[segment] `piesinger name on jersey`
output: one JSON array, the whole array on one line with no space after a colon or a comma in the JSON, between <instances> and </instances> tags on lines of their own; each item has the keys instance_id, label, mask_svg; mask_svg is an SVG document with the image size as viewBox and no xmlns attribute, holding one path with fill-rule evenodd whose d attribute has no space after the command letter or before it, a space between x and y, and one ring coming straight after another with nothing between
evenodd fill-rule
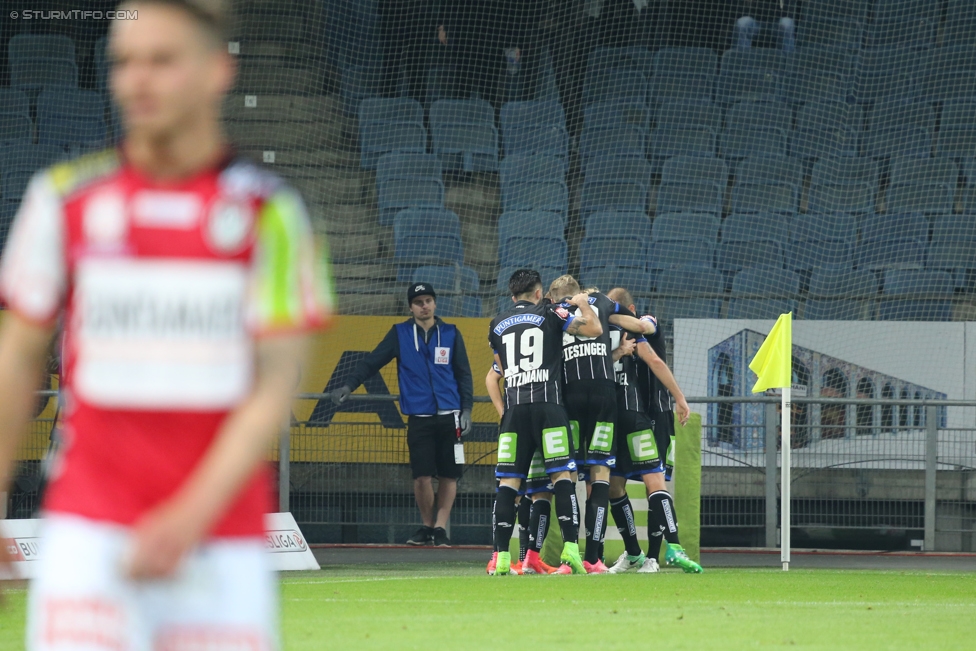
<instances>
[{"instance_id":1,"label":"piesinger name on jersey","mask_svg":"<svg viewBox=\"0 0 976 651\"><path fill-rule=\"evenodd\" d=\"M564 348L563 352L565 361L585 356L592 356L605 357L607 354L607 348L605 343L595 342L587 342L574 345Z\"/></svg>"},{"instance_id":2,"label":"piesinger name on jersey","mask_svg":"<svg viewBox=\"0 0 976 651\"><path fill-rule=\"evenodd\" d=\"M534 369L528 371L518 372L506 377L506 386L514 388L533 383L549 382L549 369Z\"/></svg>"}]
</instances>

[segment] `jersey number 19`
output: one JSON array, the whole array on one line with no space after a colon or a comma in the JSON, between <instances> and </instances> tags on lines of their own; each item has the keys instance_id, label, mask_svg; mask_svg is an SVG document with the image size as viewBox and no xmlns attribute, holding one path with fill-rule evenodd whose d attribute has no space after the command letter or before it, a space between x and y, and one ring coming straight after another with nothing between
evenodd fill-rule
<instances>
[{"instance_id":1,"label":"jersey number 19","mask_svg":"<svg viewBox=\"0 0 976 651\"><path fill-rule=\"evenodd\" d=\"M543 331L539 328L529 328L521 332L519 339L518 351L516 351L516 333L510 333L503 336L502 341L504 345L506 354L506 373L510 374L518 372L518 367L523 371L528 371L540 368L543 362ZM520 361L516 362L517 352L522 354Z\"/></svg>"}]
</instances>

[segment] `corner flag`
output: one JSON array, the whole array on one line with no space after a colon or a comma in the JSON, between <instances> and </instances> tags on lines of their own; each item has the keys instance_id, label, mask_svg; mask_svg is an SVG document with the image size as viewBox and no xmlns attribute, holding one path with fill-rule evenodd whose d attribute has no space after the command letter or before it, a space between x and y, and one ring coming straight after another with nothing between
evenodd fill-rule
<instances>
[{"instance_id":1,"label":"corner flag","mask_svg":"<svg viewBox=\"0 0 976 651\"><path fill-rule=\"evenodd\" d=\"M748 367L758 376L758 380L752 390L753 393L758 393L770 388L790 388L792 384L792 353L791 312L780 316Z\"/></svg>"}]
</instances>

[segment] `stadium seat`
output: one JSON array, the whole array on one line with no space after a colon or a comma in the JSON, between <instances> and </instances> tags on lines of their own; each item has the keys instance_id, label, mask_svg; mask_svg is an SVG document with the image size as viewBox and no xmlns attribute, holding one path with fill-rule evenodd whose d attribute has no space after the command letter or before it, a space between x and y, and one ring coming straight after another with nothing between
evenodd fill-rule
<instances>
[{"instance_id":1,"label":"stadium seat","mask_svg":"<svg viewBox=\"0 0 976 651\"><path fill-rule=\"evenodd\" d=\"M729 304L728 319L774 319L785 313L795 312L797 296L799 292L799 277L793 272L770 266L760 266L741 270L735 274L732 283L732 297ZM769 298L760 299L752 298L735 298L736 294L747 295L768 295Z\"/></svg>"},{"instance_id":2,"label":"stadium seat","mask_svg":"<svg viewBox=\"0 0 976 651\"><path fill-rule=\"evenodd\" d=\"M857 21L840 17L825 17L818 16L798 21L797 32L797 47L813 46L826 47L842 47L852 50L857 50L861 48L864 29L863 24Z\"/></svg>"},{"instance_id":3,"label":"stadium seat","mask_svg":"<svg viewBox=\"0 0 976 651\"><path fill-rule=\"evenodd\" d=\"M899 183L893 183L888 186L886 198L886 203L889 211L896 212L916 212L928 215L952 213L953 208L955 189L954 182L951 186L944 184Z\"/></svg>"},{"instance_id":4,"label":"stadium seat","mask_svg":"<svg viewBox=\"0 0 976 651\"><path fill-rule=\"evenodd\" d=\"M870 6L873 4L873 0L805 0L803 7L803 18L843 18L860 22L866 22Z\"/></svg>"},{"instance_id":5,"label":"stadium seat","mask_svg":"<svg viewBox=\"0 0 976 651\"><path fill-rule=\"evenodd\" d=\"M358 115L360 125L367 123L409 123L424 126L424 113L422 105L415 100L407 98L366 98L359 104Z\"/></svg>"},{"instance_id":6,"label":"stadium seat","mask_svg":"<svg viewBox=\"0 0 976 651\"><path fill-rule=\"evenodd\" d=\"M972 5L969 0L948 0L947 4L946 15L943 37L943 45L948 46L966 45L971 46L976 45L976 14L974 14Z\"/></svg>"},{"instance_id":7,"label":"stadium seat","mask_svg":"<svg viewBox=\"0 0 976 651\"><path fill-rule=\"evenodd\" d=\"M889 184L895 184L914 183L918 184L941 185L956 187L959 176L959 166L954 161L944 158L919 159L907 158L893 158L889 164Z\"/></svg>"},{"instance_id":8,"label":"stadium seat","mask_svg":"<svg viewBox=\"0 0 976 651\"><path fill-rule=\"evenodd\" d=\"M809 271L816 267L843 269L850 269L853 265L853 251L857 236L857 222L853 215L841 213L826 214L816 213L809 213L794 219L791 225L789 253L787 257L787 267L799 271Z\"/></svg>"},{"instance_id":9,"label":"stadium seat","mask_svg":"<svg viewBox=\"0 0 976 651\"><path fill-rule=\"evenodd\" d=\"M920 101L911 101L904 98L899 98L891 100L882 100L875 105L870 114L869 131L883 131L901 128L920 128L930 132L934 131L936 124L936 114L930 103Z\"/></svg>"},{"instance_id":10,"label":"stadium seat","mask_svg":"<svg viewBox=\"0 0 976 651\"><path fill-rule=\"evenodd\" d=\"M604 211L588 213L585 218L584 226L587 237L635 237L650 242L652 231L651 222L648 216L642 212Z\"/></svg>"},{"instance_id":11,"label":"stadium seat","mask_svg":"<svg viewBox=\"0 0 976 651\"><path fill-rule=\"evenodd\" d=\"M716 253L716 268L722 271L736 271L743 268L765 265L782 267L789 233L789 221L786 216L766 213L732 214L725 221L722 228L722 241Z\"/></svg>"},{"instance_id":12,"label":"stadium seat","mask_svg":"<svg viewBox=\"0 0 976 651\"><path fill-rule=\"evenodd\" d=\"M948 100L943 104L941 116L941 129L950 129L970 127L976 122L976 99L970 98L956 98Z\"/></svg>"},{"instance_id":13,"label":"stadium seat","mask_svg":"<svg viewBox=\"0 0 976 651\"><path fill-rule=\"evenodd\" d=\"M634 70L641 72L647 76L653 75L653 62L651 53L645 48L637 46L611 47L601 46L593 49L587 59L586 71L606 71L618 68L622 68Z\"/></svg>"},{"instance_id":14,"label":"stadium seat","mask_svg":"<svg viewBox=\"0 0 976 651\"><path fill-rule=\"evenodd\" d=\"M606 267L588 270L587 275L581 277L581 282L584 287L595 287L605 294L615 287L622 287L629 290L634 297L639 313L646 312L647 304L646 298L654 288L652 275L642 267L630 267L610 265Z\"/></svg>"},{"instance_id":15,"label":"stadium seat","mask_svg":"<svg viewBox=\"0 0 976 651\"><path fill-rule=\"evenodd\" d=\"M78 88L78 70L74 61L54 58L38 58L30 60L12 60L8 62L10 74L11 86L25 90L52 87L61 87Z\"/></svg>"},{"instance_id":16,"label":"stadium seat","mask_svg":"<svg viewBox=\"0 0 976 651\"><path fill-rule=\"evenodd\" d=\"M738 102L730 107L726 115L726 126L731 129L754 129L773 128L786 132L792 129L793 123L793 115L792 110L786 103L777 101L761 101L747 100Z\"/></svg>"},{"instance_id":17,"label":"stadium seat","mask_svg":"<svg viewBox=\"0 0 976 651\"><path fill-rule=\"evenodd\" d=\"M393 179L377 185L377 199L379 211L379 225L388 226L395 223L396 216L400 211L411 208L426 209L439 209L444 207L444 185L439 179Z\"/></svg>"},{"instance_id":18,"label":"stadium seat","mask_svg":"<svg viewBox=\"0 0 976 651\"><path fill-rule=\"evenodd\" d=\"M787 153L786 139L785 132L776 128L744 128L728 127L723 131L721 145L722 157L728 161L754 156L776 156L785 157Z\"/></svg>"},{"instance_id":19,"label":"stadium seat","mask_svg":"<svg viewBox=\"0 0 976 651\"><path fill-rule=\"evenodd\" d=\"M924 268L925 261L926 245L918 239L892 237L884 239L862 239L855 248L855 264L858 269L875 270L911 268Z\"/></svg>"},{"instance_id":20,"label":"stadium seat","mask_svg":"<svg viewBox=\"0 0 976 651\"><path fill-rule=\"evenodd\" d=\"M565 213L542 211L511 211L502 213L498 222L499 243L503 245L508 239L523 237L527 234L544 236L549 235L562 237L566 227L566 217Z\"/></svg>"},{"instance_id":21,"label":"stadium seat","mask_svg":"<svg viewBox=\"0 0 976 651\"><path fill-rule=\"evenodd\" d=\"M952 277L947 272L927 270L889 269L885 273L882 299L879 306L879 316L880 320L947 321L952 319L952 305L953 283ZM916 296L922 294L929 298L891 299L885 298L891 296Z\"/></svg>"},{"instance_id":22,"label":"stadium seat","mask_svg":"<svg viewBox=\"0 0 976 651\"><path fill-rule=\"evenodd\" d=\"M873 317L874 303L878 290L878 282L874 274L868 271L850 269L842 272L833 266L826 268L814 268L810 278L809 295L804 305L803 318L811 320L858 320Z\"/></svg>"},{"instance_id":23,"label":"stadium seat","mask_svg":"<svg viewBox=\"0 0 976 651\"><path fill-rule=\"evenodd\" d=\"M775 73L780 73L788 68L789 58L781 49L754 47L756 48L730 48L723 52L720 61L719 72L734 72L742 70L763 70Z\"/></svg>"},{"instance_id":24,"label":"stadium seat","mask_svg":"<svg viewBox=\"0 0 976 651\"><path fill-rule=\"evenodd\" d=\"M942 127L937 135L935 144L936 156L963 160L976 154L976 124L968 126Z\"/></svg>"},{"instance_id":25,"label":"stadium seat","mask_svg":"<svg viewBox=\"0 0 976 651\"><path fill-rule=\"evenodd\" d=\"M39 121L49 117L63 117L77 119L88 119L105 120L105 95L96 91L67 88L46 88L41 91L36 100L36 108Z\"/></svg>"},{"instance_id":26,"label":"stadium seat","mask_svg":"<svg viewBox=\"0 0 976 651\"><path fill-rule=\"evenodd\" d=\"M724 193L725 187L714 182L704 181L686 181L682 182L666 182L661 184L658 189L656 201L656 213L687 212L701 212L721 215L724 203Z\"/></svg>"},{"instance_id":27,"label":"stadium seat","mask_svg":"<svg viewBox=\"0 0 976 651\"><path fill-rule=\"evenodd\" d=\"M946 214L933 217L933 227L932 242L976 242L976 220L972 215Z\"/></svg>"},{"instance_id":28,"label":"stadium seat","mask_svg":"<svg viewBox=\"0 0 976 651\"><path fill-rule=\"evenodd\" d=\"M10 38L8 45L8 55L10 61L29 61L41 58L61 59L75 62L76 54L74 42L71 38L64 35L21 33Z\"/></svg>"},{"instance_id":29,"label":"stadium seat","mask_svg":"<svg viewBox=\"0 0 976 651\"><path fill-rule=\"evenodd\" d=\"M482 100L458 100L442 99L434 102L430 109L430 124L433 129L437 125L465 124L494 126L494 110L489 102Z\"/></svg>"},{"instance_id":30,"label":"stadium seat","mask_svg":"<svg viewBox=\"0 0 976 651\"><path fill-rule=\"evenodd\" d=\"M955 287L966 288L968 283L967 276L976 270L976 241L970 240L956 241L948 240L932 241L926 253L926 268L947 271L953 274Z\"/></svg>"},{"instance_id":31,"label":"stadium seat","mask_svg":"<svg viewBox=\"0 0 976 651\"><path fill-rule=\"evenodd\" d=\"M360 122L360 132L361 168L366 169L374 169L380 157L390 152L424 154L427 150L427 133L424 127L415 123L401 122Z\"/></svg>"},{"instance_id":32,"label":"stadium seat","mask_svg":"<svg viewBox=\"0 0 976 651\"><path fill-rule=\"evenodd\" d=\"M713 100L716 83L716 76L711 73L706 74L696 73L671 72L657 75L649 81L651 102L660 103L670 101L690 101L702 103L709 103Z\"/></svg>"},{"instance_id":33,"label":"stadium seat","mask_svg":"<svg viewBox=\"0 0 976 651\"><path fill-rule=\"evenodd\" d=\"M781 73L758 69L742 69L729 72L723 71L717 78L715 84L715 103L726 107L743 100L785 99Z\"/></svg>"},{"instance_id":34,"label":"stadium seat","mask_svg":"<svg viewBox=\"0 0 976 651\"><path fill-rule=\"evenodd\" d=\"M865 35L865 47L873 48L903 47L918 50L926 49L935 45L938 19L898 18L877 20L868 26Z\"/></svg>"},{"instance_id":35,"label":"stadium seat","mask_svg":"<svg viewBox=\"0 0 976 651\"><path fill-rule=\"evenodd\" d=\"M497 171L498 165L498 135L495 127L487 124L432 123L432 151L440 158L445 169L472 172Z\"/></svg>"},{"instance_id":36,"label":"stadium seat","mask_svg":"<svg viewBox=\"0 0 976 651\"><path fill-rule=\"evenodd\" d=\"M406 209L399 212L394 219L394 239L400 239L406 237L421 236L425 234L436 235L452 235L460 238L461 233L460 220L454 212L440 208L438 209Z\"/></svg>"},{"instance_id":37,"label":"stadium seat","mask_svg":"<svg viewBox=\"0 0 976 651\"><path fill-rule=\"evenodd\" d=\"M922 214L914 213L889 213L871 215L862 219L860 225L861 239L873 240L893 238L908 238L923 242L928 242L930 226L929 222Z\"/></svg>"},{"instance_id":38,"label":"stadium seat","mask_svg":"<svg viewBox=\"0 0 976 651\"><path fill-rule=\"evenodd\" d=\"M711 269L714 263L715 255L715 244L696 238L692 239L660 240L656 239L648 246L647 270L653 272L685 266L691 266Z\"/></svg>"},{"instance_id":39,"label":"stadium seat","mask_svg":"<svg viewBox=\"0 0 976 651\"><path fill-rule=\"evenodd\" d=\"M94 47L94 62L96 70L96 85L97 89L104 92L107 88L110 69L110 64L107 53L107 37L103 36L96 41Z\"/></svg>"},{"instance_id":40,"label":"stadium seat","mask_svg":"<svg viewBox=\"0 0 976 651\"><path fill-rule=\"evenodd\" d=\"M580 244L580 267L582 275L609 266L620 266L641 268L645 266L647 258L647 244L646 240L634 237L593 237L586 235Z\"/></svg>"},{"instance_id":41,"label":"stadium seat","mask_svg":"<svg viewBox=\"0 0 976 651\"><path fill-rule=\"evenodd\" d=\"M28 144L34 139L34 127L29 116L20 114L10 113L0 113L0 145L5 145L17 143Z\"/></svg>"},{"instance_id":42,"label":"stadium seat","mask_svg":"<svg viewBox=\"0 0 976 651\"><path fill-rule=\"evenodd\" d=\"M780 213L787 215L795 215L798 209L799 197L799 189L791 184L771 182L747 181L735 183L731 195L731 205L733 213L757 213L761 212Z\"/></svg>"},{"instance_id":43,"label":"stadium seat","mask_svg":"<svg viewBox=\"0 0 976 651\"><path fill-rule=\"evenodd\" d=\"M516 154L508 156L501 161L499 167L499 175L502 186L513 183L520 182L551 181L564 181L568 168L568 161L564 158L539 154Z\"/></svg>"},{"instance_id":44,"label":"stadium seat","mask_svg":"<svg viewBox=\"0 0 976 651\"><path fill-rule=\"evenodd\" d=\"M923 158L931 156L932 146L932 132L924 128L907 126L888 129L872 129L865 134L865 151L868 156L877 158L894 157L910 157Z\"/></svg>"},{"instance_id":45,"label":"stadium seat","mask_svg":"<svg viewBox=\"0 0 976 651\"><path fill-rule=\"evenodd\" d=\"M815 183L811 185L808 200L808 211L819 213L830 213L839 212L851 214L866 214L874 212L877 186L869 183Z\"/></svg>"},{"instance_id":46,"label":"stadium seat","mask_svg":"<svg viewBox=\"0 0 976 651\"><path fill-rule=\"evenodd\" d=\"M697 126L695 127L658 127L651 133L651 147L652 165L658 170L663 161L674 156L682 155L701 156L711 157L715 156L717 139L715 131L708 127Z\"/></svg>"},{"instance_id":47,"label":"stadium seat","mask_svg":"<svg viewBox=\"0 0 976 651\"><path fill-rule=\"evenodd\" d=\"M583 89L583 101L585 105L595 102L618 100L627 100L646 105L648 94L647 81L645 75L638 71L624 68L619 68L608 70L599 70L592 72L587 72Z\"/></svg>"},{"instance_id":48,"label":"stadium seat","mask_svg":"<svg viewBox=\"0 0 976 651\"><path fill-rule=\"evenodd\" d=\"M824 158L816 162L812 169L811 184L823 184L866 183L876 188L878 184L880 175L878 162L869 158Z\"/></svg>"},{"instance_id":49,"label":"stadium seat","mask_svg":"<svg viewBox=\"0 0 976 651\"><path fill-rule=\"evenodd\" d=\"M767 239L781 243L785 243L788 239L790 220L785 216L768 213L748 214L741 214L733 213L727 218L722 226L722 241L755 241Z\"/></svg>"},{"instance_id":50,"label":"stadium seat","mask_svg":"<svg viewBox=\"0 0 976 651\"><path fill-rule=\"evenodd\" d=\"M505 301L499 301L499 311L510 308L512 303L508 288L508 283L513 273L517 270L527 265L514 265L516 266L504 266L498 271L496 286L496 294ZM537 265L528 265L539 273L543 284L543 292L545 293L553 280L567 272L565 266L561 267L548 267Z\"/></svg>"},{"instance_id":51,"label":"stadium seat","mask_svg":"<svg viewBox=\"0 0 976 651\"><path fill-rule=\"evenodd\" d=\"M505 153L506 157L516 153L525 154L544 154L566 158L568 154L568 137L565 130L565 116L562 106L557 101L519 101L505 103L500 114Z\"/></svg>"},{"instance_id":52,"label":"stadium seat","mask_svg":"<svg viewBox=\"0 0 976 651\"><path fill-rule=\"evenodd\" d=\"M0 119L8 115L16 115L30 118L30 100L27 94L20 90L15 88L0 88Z\"/></svg>"},{"instance_id":53,"label":"stadium seat","mask_svg":"<svg viewBox=\"0 0 976 651\"><path fill-rule=\"evenodd\" d=\"M376 177L377 185L394 180L414 179L442 181L442 166L439 158L431 154L424 154L393 152L380 156L377 162L376 171Z\"/></svg>"},{"instance_id":54,"label":"stadium seat","mask_svg":"<svg viewBox=\"0 0 976 651\"><path fill-rule=\"evenodd\" d=\"M721 108L709 101L685 100L671 100L663 102L656 110L656 127L661 128L681 128L706 127L717 133L721 131L723 119Z\"/></svg>"},{"instance_id":55,"label":"stadium seat","mask_svg":"<svg viewBox=\"0 0 976 651\"><path fill-rule=\"evenodd\" d=\"M394 219L394 261L397 265L397 281L410 283L414 269L419 266L434 264L463 264L463 246L461 238L460 222L456 214L447 210L406 209L399 212Z\"/></svg>"},{"instance_id":56,"label":"stadium seat","mask_svg":"<svg viewBox=\"0 0 976 651\"><path fill-rule=\"evenodd\" d=\"M622 158L614 156L595 156L588 161L585 180L589 182L634 182L642 184L646 187L651 187L652 168L649 163L641 158Z\"/></svg>"},{"instance_id":57,"label":"stadium seat","mask_svg":"<svg viewBox=\"0 0 976 651\"><path fill-rule=\"evenodd\" d=\"M656 286L658 296L654 296L651 309L658 319L695 318L719 318L723 299L715 297L694 297L695 294L719 294L723 292L723 282L720 274L712 269L692 266L680 266L661 271L657 278Z\"/></svg>"},{"instance_id":58,"label":"stadium seat","mask_svg":"<svg viewBox=\"0 0 976 651\"><path fill-rule=\"evenodd\" d=\"M859 103L870 104L889 98L897 98L912 97L915 93L916 81L920 73L921 60L920 53L908 48L883 48L862 51L860 55L855 78L855 97Z\"/></svg>"},{"instance_id":59,"label":"stadium seat","mask_svg":"<svg viewBox=\"0 0 976 651\"><path fill-rule=\"evenodd\" d=\"M791 133L790 150L792 156L804 159L816 159L825 157L856 156L858 152L861 131L863 127L863 111L860 107L839 101L808 102L798 111L796 129Z\"/></svg>"},{"instance_id":60,"label":"stadium seat","mask_svg":"<svg viewBox=\"0 0 976 651\"><path fill-rule=\"evenodd\" d=\"M650 110L645 104L628 100L618 100L592 103L584 107L584 129L594 128L596 129L632 126L649 132L650 128L651 116Z\"/></svg>"},{"instance_id":61,"label":"stadium seat","mask_svg":"<svg viewBox=\"0 0 976 651\"><path fill-rule=\"evenodd\" d=\"M720 228L720 220L717 215L705 213L659 213L654 220L652 228L652 241L687 240L697 240L714 246L717 242Z\"/></svg>"},{"instance_id":62,"label":"stadium seat","mask_svg":"<svg viewBox=\"0 0 976 651\"><path fill-rule=\"evenodd\" d=\"M653 57L654 72L655 76L677 72L682 72L712 75L718 73L719 58L713 49L704 47L664 47L657 51Z\"/></svg>"},{"instance_id":63,"label":"stadium seat","mask_svg":"<svg viewBox=\"0 0 976 651\"><path fill-rule=\"evenodd\" d=\"M529 126L548 126L565 127L565 113L561 104L557 101L512 101L504 104L500 112L500 121L503 131L512 128L521 128Z\"/></svg>"},{"instance_id":64,"label":"stadium seat","mask_svg":"<svg viewBox=\"0 0 976 651\"><path fill-rule=\"evenodd\" d=\"M798 189L803 185L803 166L800 161L792 158L761 156L743 158L736 166L736 182L761 182L786 184Z\"/></svg>"},{"instance_id":65,"label":"stadium seat","mask_svg":"<svg viewBox=\"0 0 976 651\"><path fill-rule=\"evenodd\" d=\"M785 91L787 100L794 105L808 102L836 101L844 102L853 94L855 58L849 49L842 47L801 47L795 53L785 81Z\"/></svg>"},{"instance_id":66,"label":"stadium seat","mask_svg":"<svg viewBox=\"0 0 976 651\"><path fill-rule=\"evenodd\" d=\"M707 156L677 155L664 161L661 171L661 180L665 183L692 182L711 182L721 188L723 192L728 182L729 170L724 160Z\"/></svg>"},{"instance_id":67,"label":"stadium seat","mask_svg":"<svg viewBox=\"0 0 976 651\"><path fill-rule=\"evenodd\" d=\"M930 101L943 101L959 97L972 97L976 82L973 75L976 70L976 51L970 46L963 45L932 48L921 57L919 73L920 87L919 92Z\"/></svg>"},{"instance_id":68,"label":"stadium seat","mask_svg":"<svg viewBox=\"0 0 976 651\"><path fill-rule=\"evenodd\" d=\"M506 183L501 187L502 201L502 210L507 211L551 211L567 215L569 208L569 197L566 182L560 181L534 181L522 183Z\"/></svg>"},{"instance_id":69,"label":"stadium seat","mask_svg":"<svg viewBox=\"0 0 976 651\"><path fill-rule=\"evenodd\" d=\"M816 240L837 240L853 244L857 239L858 222L855 216L843 213L814 213L810 212L795 219L790 223L790 237L791 241Z\"/></svg>"},{"instance_id":70,"label":"stadium seat","mask_svg":"<svg viewBox=\"0 0 976 651\"><path fill-rule=\"evenodd\" d=\"M940 10L940 0L877 0L874 10L875 21L908 19L919 20L931 20L938 17Z\"/></svg>"},{"instance_id":71,"label":"stadium seat","mask_svg":"<svg viewBox=\"0 0 976 651\"><path fill-rule=\"evenodd\" d=\"M427 282L433 285L437 294L437 314L443 317L480 317L482 313L481 300L478 296L480 285L477 273L468 267L442 266L421 266L414 270L410 283Z\"/></svg>"},{"instance_id":72,"label":"stadium seat","mask_svg":"<svg viewBox=\"0 0 976 651\"><path fill-rule=\"evenodd\" d=\"M64 116L39 116L37 130L39 144L78 148L83 150L100 148L106 145L108 137L108 129L104 120L92 118L80 119Z\"/></svg>"},{"instance_id":73,"label":"stadium seat","mask_svg":"<svg viewBox=\"0 0 976 651\"><path fill-rule=\"evenodd\" d=\"M646 212L647 208L648 188L645 184L629 181L591 181L587 178L582 187L580 202L580 211L584 216L588 213L600 211L627 211Z\"/></svg>"},{"instance_id":74,"label":"stadium seat","mask_svg":"<svg viewBox=\"0 0 976 651\"><path fill-rule=\"evenodd\" d=\"M589 159L600 156L612 156L636 158L643 158L646 150L646 133L637 127L628 126L605 129L587 129L583 131L579 147L583 162L584 173L588 168Z\"/></svg>"},{"instance_id":75,"label":"stadium seat","mask_svg":"<svg viewBox=\"0 0 976 651\"><path fill-rule=\"evenodd\" d=\"M504 267L549 268L560 269L562 273L566 273L568 249L567 244L561 233L555 233L551 235L540 233L533 235L523 235L509 238L502 243L499 249L500 259L500 265Z\"/></svg>"}]
</instances>

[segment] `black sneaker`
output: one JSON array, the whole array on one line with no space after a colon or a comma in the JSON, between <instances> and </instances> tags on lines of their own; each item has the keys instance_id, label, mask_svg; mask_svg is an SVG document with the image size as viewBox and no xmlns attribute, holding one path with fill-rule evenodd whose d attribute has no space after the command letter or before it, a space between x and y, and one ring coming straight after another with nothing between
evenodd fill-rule
<instances>
[{"instance_id":1,"label":"black sneaker","mask_svg":"<svg viewBox=\"0 0 976 651\"><path fill-rule=\"evenodd\" d=\"M434 537L434 529L426 526L423 526L417 530L414 535L407 539L406 544L416 546L423 546L431 543Z\"/></svg>"},{"instance_id":2,"label":"black sneaker","mask_svg":"<svg viewBox=\"0 0 976 651\"><path fill-rule=\"evenodd\" d=\"M451 547L451 542L444 528L439 527L434 529L432 534L434 547Z\"/></svg>"}]
</instances>

